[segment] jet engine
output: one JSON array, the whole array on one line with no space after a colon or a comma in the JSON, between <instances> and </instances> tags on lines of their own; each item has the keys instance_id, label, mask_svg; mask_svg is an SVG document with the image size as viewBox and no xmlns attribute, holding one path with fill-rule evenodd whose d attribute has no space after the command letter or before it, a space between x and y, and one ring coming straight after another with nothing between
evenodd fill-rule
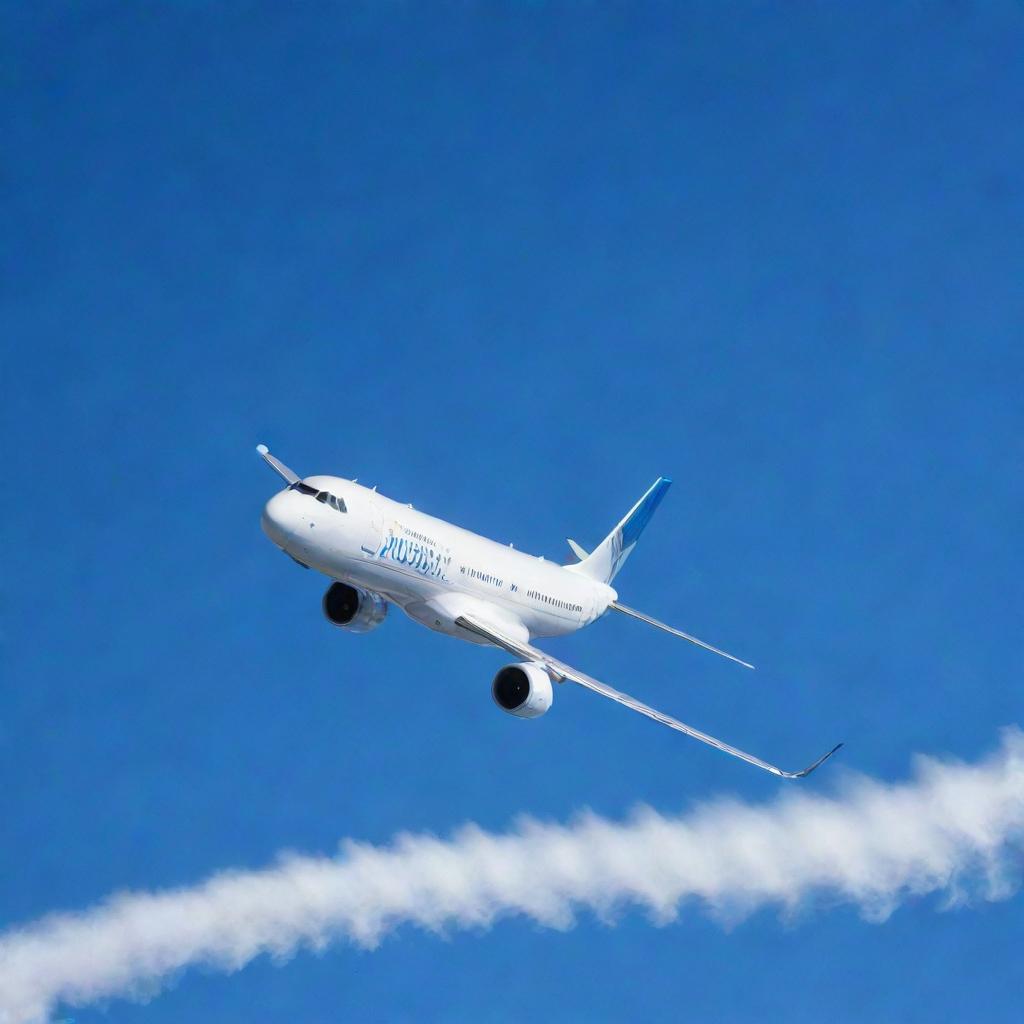
<instances>
[{"instance_id":1,"label":"jet engine","mask_svg":"<svg viewBox=\"0 0 1024 1024\"><path fill-rule=\"evenodd\" d=\"M388 609L388 603L378 594L362 590L340 582L334 582L324 594L322 605L325 617L333 624L354 633L366 633L377 627L385 619Z\"/></svg>"},{"instance_id":2,"label":"jet engine","mask_svg":"<svg viewBox=\"0 0 1024 1024\"><path fill-rule=\"evenodd\" d=\"M492 695L494 700L503 710L517 717L529 719L536 718L548 711L552 704L553 696L551 679L543 667L537 663L525 662L504 667L495 676L492 685Z\"/></svg>"}]
</instances>

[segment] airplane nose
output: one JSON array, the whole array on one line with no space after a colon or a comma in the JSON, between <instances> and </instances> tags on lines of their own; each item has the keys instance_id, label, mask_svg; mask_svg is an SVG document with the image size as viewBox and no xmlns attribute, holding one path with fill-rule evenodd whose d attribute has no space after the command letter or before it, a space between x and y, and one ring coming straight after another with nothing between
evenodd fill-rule
<instances>
[{"instance_id":1,"label":"airplane nose","mask_svg":"<svg viewBox=\"0 0 1024 1024\"><path fill-rule=\"evenodd\" d=\"M289 491L283 491L270 498L264 507L261 519L261 526L266 535L279 547L286 548L293 533L295 520L293 504L294 495Z\"/></svg>"}]
</instances>

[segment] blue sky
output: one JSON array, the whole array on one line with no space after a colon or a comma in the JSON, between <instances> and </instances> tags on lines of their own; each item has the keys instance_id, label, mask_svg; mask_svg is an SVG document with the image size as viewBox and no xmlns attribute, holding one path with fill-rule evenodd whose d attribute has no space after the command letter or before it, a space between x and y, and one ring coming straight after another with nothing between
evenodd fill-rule
<instances>
[{"instance_id":1,"label":"blue sky","mask_svg":"<svg viewBox=\"0 0 1024 1024\"><path fill-rule=\"evenodd\" d=\"M616 818L641 801L671 813L715 793L770 800L779 782L581 692L558 691L551 715L528 724L497 713L487 689L502 657L427 633L397 614L365 638L334 632L319 614L323 580L296 568L261 536L258 510L277 484L253 451L261 440L296 470L356 476L400 500L547 557L567 557L564 536L595 544L659 473L676 481L617 583L623 600L756 662L754 675L631 621L608 621L550 646L556 653L687 721L791 768L845 739L842 758L805 785L827 790L846 768L899 779L916 750L973 758L994 746L998 727L1020 720L1024 265L1024 6L992 4L447 4L5 5L7 126L2 194L4 569L0 583L0 926L92 903L118 888L186 885L223 866L260 867L283 848L329 853L342 835L380 843L402 829L445 832L469 820L500 830L522 812L562 820L584 806ZM848 909L817 910L787 922L768 912L726 932L693 910L662 930L633 913L613 929L587 918L566 935L517 921L441 940L407 928L372 954L341 946L276 967L264 958L233 977L192 971L154 1002L75 1010L77 1022L420 1020L847 1020L1018 1019L1020 901L943 913L927 898L872 926Z\"/></svg>"}]
</instances>

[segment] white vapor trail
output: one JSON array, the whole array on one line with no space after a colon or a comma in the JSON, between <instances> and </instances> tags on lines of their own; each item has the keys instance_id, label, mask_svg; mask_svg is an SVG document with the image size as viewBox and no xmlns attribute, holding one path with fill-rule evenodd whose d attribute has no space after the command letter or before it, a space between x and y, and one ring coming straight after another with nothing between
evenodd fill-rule
<instances>
[{"instance_id":1,"label":"white vapor trail","mask_svg":"<svg viewBox=\"0 0 1024 1024\"><path fill-rule=\"evenodd\" d=\"M170 975L192 964L232 972L264 952L282 959L304 946L319 950L338 938L371 948L403 923L434 930L489 927L501 916L523 915L546 927L567 929L581 909L608 921L631 904L646 910L656 925L673 921L683 903L696 902L717 917L733 920L769 904L790 912L817 898L857 905L868 920L883 920L908 896L941 892L951 904L973 897L1005 899L1015 891L1024 839L1024 733L1006 729L999 750L975 765L918 757L911 781L891 785L859 777L847 779L835 797L788 790L766 805L717 800L675 817L640 808L625 822L612 822L586 812L565 826L523 819L509 832L494 835L468 824L448 839L401 834L386 848L344 841L337 858L287 855L267 870L222 872L195 886L160 892L125 892L83 913L57 914L0 935L0 1024L37 1024L62 1004L80 1005L112 996L151 996Z\"/></svg>"}]
</instances>

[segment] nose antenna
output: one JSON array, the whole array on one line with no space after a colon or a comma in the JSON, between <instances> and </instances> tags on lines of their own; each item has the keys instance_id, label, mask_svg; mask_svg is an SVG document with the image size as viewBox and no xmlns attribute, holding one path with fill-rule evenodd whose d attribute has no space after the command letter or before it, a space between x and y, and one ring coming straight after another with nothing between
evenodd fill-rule
<instances>
[{"instance_id":1,"label":"nose antenna","mask_svg":"<svg viewBox=\"0 0 1024 1024\"><path fill-rule=\"evenodd\" d=\"M300 482L299 476L272 455L270 453L268 447L264 444L259 444L256 450L270 467L290 485L293 485Z\"/></svg>"}]
</instances>

